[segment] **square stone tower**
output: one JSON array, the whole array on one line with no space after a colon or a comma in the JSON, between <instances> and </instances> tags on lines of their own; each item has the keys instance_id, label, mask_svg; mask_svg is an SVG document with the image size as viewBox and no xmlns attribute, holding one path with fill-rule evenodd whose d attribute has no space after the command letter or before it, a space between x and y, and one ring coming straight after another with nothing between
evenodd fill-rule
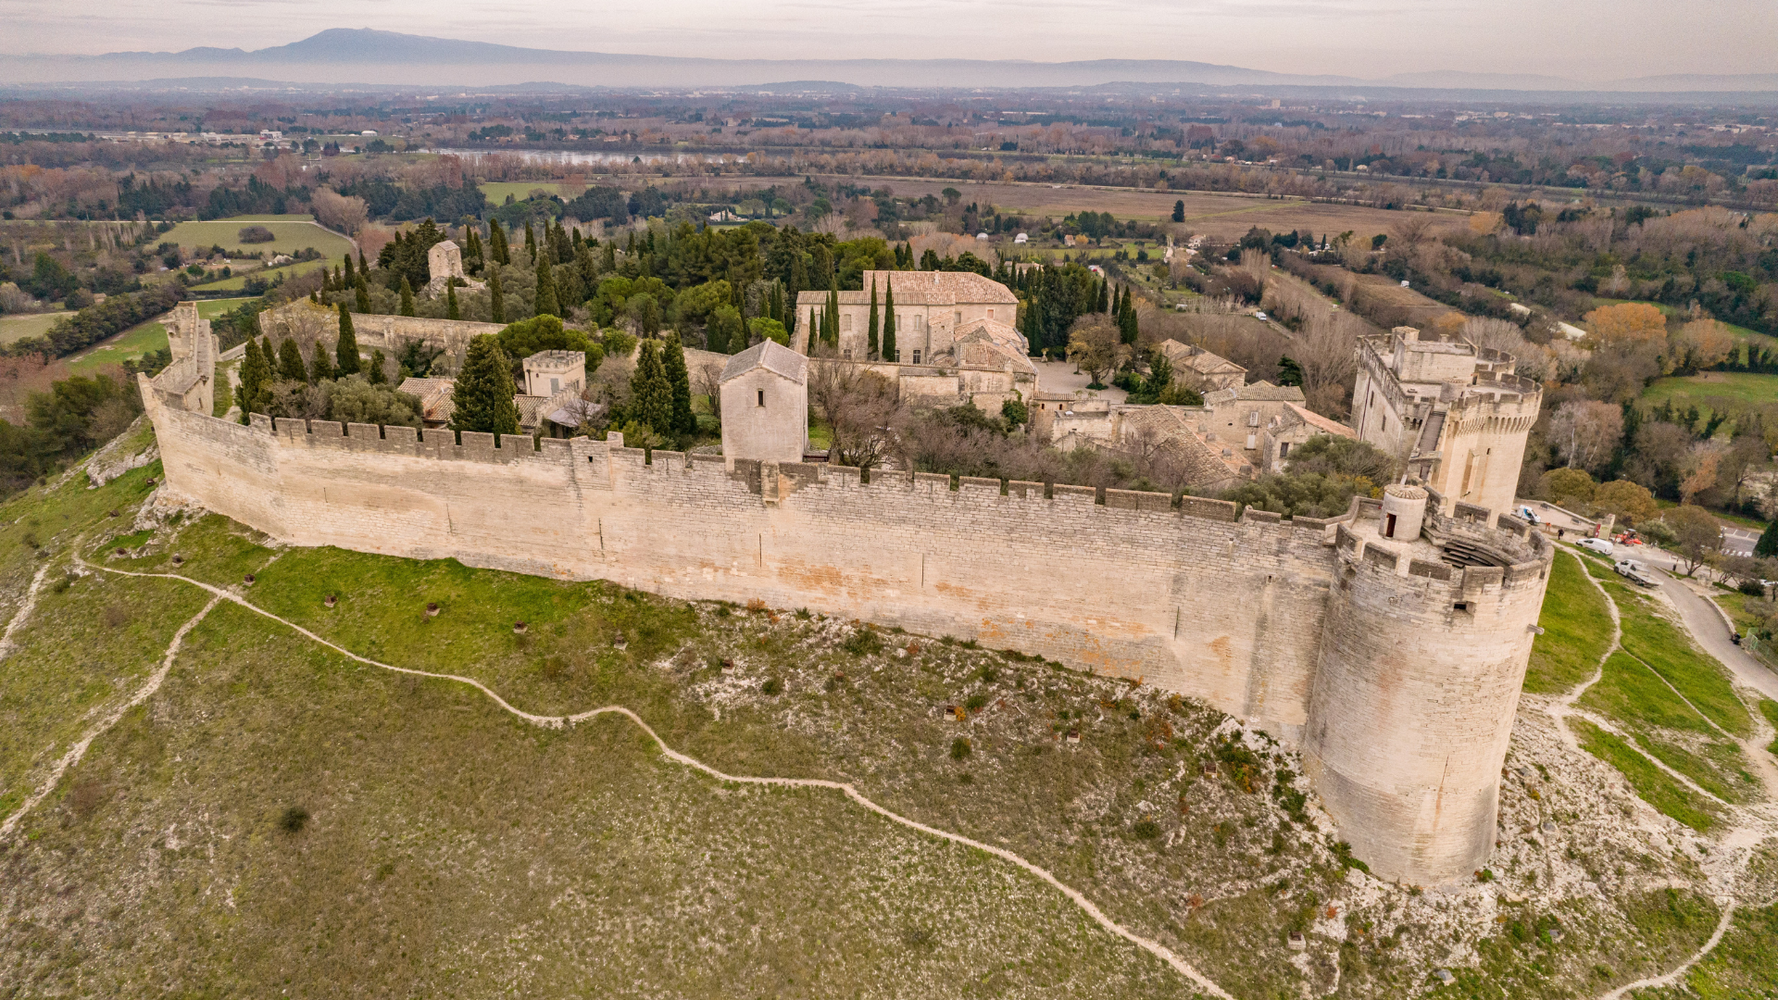
<instances>
[{"instance_id":1,"label":"square stone tower","mask_svg":"<svg viewBox=\"0 0 1778 1000\"><path fill-rule=\"evenodd\" d=\"M529 396L552 397L565 390L583 388L585 381L585 353L578 351L547 350L531 355L523 360L524 383L523 392Z\"/></svg>"},{"instance_id":2,"label":"square stone tower","mask_svg":"<svg viewBox=\"0 0 1778 1000\"><path fill-rule=\"evenodd\" d=\"M719 380L723 453L730 462L741 459L775 462L801 462L807 447L808 410L807 391L808 358L773 341L764 341L731 357Z\"/></svg>"}]
</instances>

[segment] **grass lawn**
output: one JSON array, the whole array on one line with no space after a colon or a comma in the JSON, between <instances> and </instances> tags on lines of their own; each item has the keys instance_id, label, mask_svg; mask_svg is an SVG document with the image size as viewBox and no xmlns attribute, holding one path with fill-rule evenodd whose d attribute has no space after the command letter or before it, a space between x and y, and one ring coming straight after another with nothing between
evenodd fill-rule
<instances>
[{"instance_id":1,"label":"grass lawn","mask_svg":"<svg viewBox=\"0 0 1778 1000\"><path fill-rule=\"evenodd\" d=\"M584 191L584 187L555 182L541 181L528 181L526 182L483 182L480 186L489 204L497 206L503 204L508 194L518 201L528 200L532 191L542 190L570 201Z\"/></svg>"},{"instance_id":2,"label":"grass lawn","mask_svg":"<svg viewBox=\"0 0 1778 1000\"><path fill-rule=\"evenodd\" d=\"M119 364L127 359L137 358L149 352L164 349L169 345L165 326L158 320L149 320L121 332L68 359L69 370L74 374L86 374L108 365Z\"/></svg>"},{"instance_id":3,"label":"grass lawn","mask_svg":"<svg viewBox=\"0 0 1778 1000\"><path fill-rule=\"evenodd\" d=\"M21 339L45 334L58 318L74 315L72 311L63 311L6 316L0 316L0 345L9 344Z\"/></svg>"},{"instance_id":4,"label":"grass lawn","mask_svg":"<svg viewBox=\"0 0 1778 1000\"><path fill-rule=\"evenodd\" d=\"M226 250L241 250L292 254L311 246L328 258L340 258L352 248L349 241L318 226L308 216L243 216L223 220L182 222L158 239L177 244L184 248L206 248L218 244ZM262 226L274 233L275 239L267 243L247 244L239 240L238 231L249 224Z\"/></svg>"},{"instance_id":5,"label":"grass lawn","mask_svg":"<svg viewBox=\"0 0 1778 1000\"><path fill-rule=\"evenodd\" d=\"M1570 723L1575 729L1583 748L1618 769L1627 779L1640 797L1664 814L1699 832L1707 832L1716 824L1721 810L1674 780L1626 745L1617 737L1583 720L1575 719Z\"/></svg>"},{"instance_id":6,"label":"grass lawn","mask_svg":"<svg viewBox=\"0 0 1778 1000\"><path fill-rule=\"evenodd\" d=\"M214 320L247 302L253 301L252 297L235 297L231 298L198 300L198 309L200 317L207 320Z\"/></svg>"},{"instance_id":7,"label":"grass lawn","mask_svg":"<svg viewBox=\"0 0 1778 1000\"><path fill-rule=\"evenodd\" d=\"M1643 393L1642 399L1656 407L1670 398L1675 408L1684 409L1696 404L1702 412L1711 410L1709 400L1714 399L1730 404L1764 405L1778 402L1778 375L1738 372L1706 372L1697 375L1656 379Z\"/></svg>"},{"instance_id":8,"label":"grass lawn","mask_svg":"<svg viewBox=\"0 0 1778 1000\"><path fill-rule=\"evenodd\" d=\"M1612 624L1606 600L1589 581L1580 563L1567 554L1558 554L1554 562L1539 623L1545 632L1535 640L1525 682L1525 690L1535 693L1552 694L1567 691L1588 678L1598 666L1611 641Z\"/></svg>"}]
</instances>

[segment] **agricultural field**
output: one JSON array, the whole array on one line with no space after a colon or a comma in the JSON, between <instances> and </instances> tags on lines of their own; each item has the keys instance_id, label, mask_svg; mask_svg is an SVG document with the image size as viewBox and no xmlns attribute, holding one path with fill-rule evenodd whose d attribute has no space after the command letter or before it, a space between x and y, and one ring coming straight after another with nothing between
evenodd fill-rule
<instances>
[{"instance_id":1,"label":"agricultural field","mask_svg":"<svg viewBox=\"0 0 1778 1000\"><path fill-rule=\"evenodd\" d=\"M1183 234L1201 234L1218 241L1233 241L1256 225L1277 232L1301 231L1335 234L1352 229L1359 238L1387 232L1404 218L1405 213L1361 206L1312 203L1298 198L1280 199L1185 191L1147 191L1138 189L1032 183L985 183L918 178L871 178L872 187L888 187L899 197L939 196L947 186L961 192L963 202L997 206L1003 213L1060 218L1083 210L1110 212L1115 218L1169 222L1175 201L1184 201L1186 221L1178 227ZM1435 213L1433 232L1467 226L1467 216L1456 213ZM823 181L857 183L857 177L822 176Z\"/></svg>"},{"instance_id":2,"label":"agricultural field","mask_svg":"<svg viewBox=\"0 0 1778 1000\"><path fill-rule=\"evenodd\" d=\"M0 316L0 345L9 344L15 341L45 334L57 319L66 316L72 316L73 312L47 312L30 314Z\"/></svg>"},{"instance_id":3,"label":"agricultural field","mask_svg":"<svg viewBox=\"0 0 1778 1000\"><path fill-rule=\"evenodd\" d=\"M158 320L149 320L128 329L66 359L70 374L87 375L99 369L118 364L167 347L168 337L164 325Z\"/></svg>"}]
</instances>

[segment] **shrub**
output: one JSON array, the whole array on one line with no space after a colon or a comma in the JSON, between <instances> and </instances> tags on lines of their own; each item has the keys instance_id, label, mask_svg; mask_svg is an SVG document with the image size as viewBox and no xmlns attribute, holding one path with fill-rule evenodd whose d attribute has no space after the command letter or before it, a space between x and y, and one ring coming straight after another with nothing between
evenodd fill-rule
<instances>
[{"instance_id":1,"label":"shrub","mask_svg":"<svg viewBox=\"0 0 1778 1000\"><path fill-rule=\"evenodd\" d=\"M762 693L768 696L776 696L782 692L783 688L782 681L778 677L767 678L761 688Z\"/></svg>"},{"instance_id":2,"label":"shrub","mask_svg":"<svg viewBox=\"0 0 1778 1000\"><path fill-rule=\"evenodd\" d=\"M1153 820L1143 819L1132 825L1132 833L1137 839L1148 840L1156 839L1160 833L1160 826Z\"/></svg>"},{"instance_id":3,"label":"shrub","mask_svg":"<svg viewBox=\"0 0 1778 1000\"><path fill-rule=\"evenodd\" d=\"M851 654L860 657L874 654L881 651L883 644L881 638L872 630L868 628L863 628L856 631L842 643L842 649Z\"/></svg>"},{"instance_id":4,"label":"shrub","mask_svg":"<svg viewBox=\"0 0 1778 1000\"><path fill-rule=\"evenodd\" d=\"M275 235L268 227L257 225L250 225L238 229L237 238L242 244L251 244L268 243L275 240Z\"/></svg>"},{"instance_id":5,"label":"shrub","mask_svg":"<svg viewBox=\"0 0 1778 1000\"><path fill-rule=\"evenodd\" d=\"M954 739L950 749L950 755L953 760L962 761L972 754L972 749L969 739L962 737Z\"/></svg>"},{"instance_id":6,"label":"shrub","mask_svg":"<svg viewBox=\"0 0 1778 1000\"><path fill-rule=\"evenodd\" d=\"M278 821L279 828L290 834L295 834L300 832L304 829L310 818L309 812L303 807L293 805L284 810Z\"/></svg>"}]
</instances>

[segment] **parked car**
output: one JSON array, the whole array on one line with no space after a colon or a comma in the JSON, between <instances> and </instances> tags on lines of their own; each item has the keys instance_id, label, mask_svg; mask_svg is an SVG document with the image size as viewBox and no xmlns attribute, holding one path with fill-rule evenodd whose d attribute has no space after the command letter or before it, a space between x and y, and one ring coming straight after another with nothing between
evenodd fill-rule
<instances>
[{"instance_id":1,"label":"parked car","mask_svg":"<svg viewBox=\"0 0 1778 1000\"><path fill-rule=\"evenodd\" d=\"M1534 511L1528 506L1521 505L1518 509L1518 516L1533 525L1539 524L1540 520Z\"/></svg>"},{"instance_id":2,"label":"parked car","mask_svg":"<svg viewBox=\"0 0 1778 1000\"><path fill-rule=\"evenodd\" d=\"M1611 541L1600 538L1583 538L1574 543L1579 547L1607 556L1613 556L1615 547Z\"/></svg>"},{"instance_id":3,"label":"parked car","mask_svg":"<svg viewBox=\"0 0 1778 1000\"><path fill-rule=\"evenodd\" d=\"M1651 587L1656 586L1656 581L1647 571L1643 565L1635 561L1627 559L1620 559L1614 565L1614 570L1620 575L1639 585Z\"/></svg>"},{"instance_id":4,"label":"parked car","mask_svg":"<svg viewBox=\"0 0 1778 1000\"><path fill-rule=\"evenodd\" d=\"M1269 316L1263 311L1259 311L1255 313L1255 318L1261 321L1267 321Z\"/></svg>"}]
</instances>

